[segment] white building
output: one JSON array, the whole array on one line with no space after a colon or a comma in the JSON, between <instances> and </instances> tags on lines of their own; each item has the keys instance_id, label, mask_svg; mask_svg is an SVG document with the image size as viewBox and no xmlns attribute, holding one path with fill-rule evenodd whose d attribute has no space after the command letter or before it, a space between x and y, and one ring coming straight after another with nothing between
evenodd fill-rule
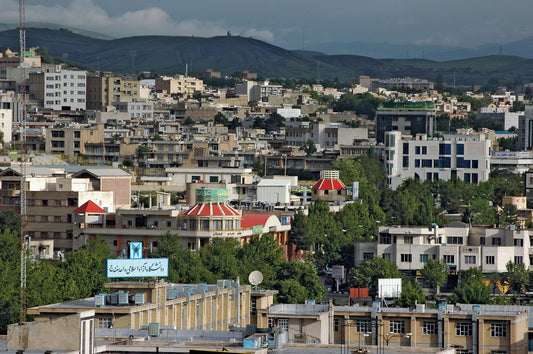
<instances>
[{"instance_id":1,"label":"white building","mask_svg":"<svg viewBox=\"0 0 533 354\"><path fill-rule=\"evenodd\" d=\"M426 134L417 134L414 138L410 136L402 136L399 130L385 133L385 160L388 184L395 190L407 178L417 178L422 181L429 180L449 180L453 175L468 183L476 183L488 180L490 171L490 148L491 142L484 134L472 135L454 135L443 138L428 138Z\"/></svg>"},{"instance_id":2,"label":"white building","mask_svg":"<svg viewBox=\"0 0 533 354\"><path fill-rule=\"evenodd\" d=\"M240 95L246 95L249 101L260 101L264 97L281 96L283 93L283 85L273 85L269 83L269 81L260 82L252 81L240 81L235 84L235 94Z\"/></svg>"},{"instance_id":3,"label":"white building","mask_svg":"<svg viewBox=\"0 0 533 354\"><path fill-rule=\"evenodd\" d=\"M154 115L154 103L150 102L144 102L136 101L134 102L121 102L116 104L117 110L121 112L127 112L131 118L141 118L152 119Z\"/></svg>"},{"instance_id":4,"label":"white building","mask_svg":"<svg viewBox=\"0 0 533 354\"><path fill-rule=\"evenodd\" d=\"M262 202L269 203L273 205L278 204L290 204L291 188L291 181L289 178L285 179L278 178L280 179L262 179L257 185L257 201Z\"/></svg>"},{"instance_id":5,"label":"white building","mask_svg":"<svg viewBox=\"0 0 533 354\"><path fill-rule=\"evenodd\" d=\"M416 271L422 269L429 259L441 260L448 264L451 274L474 267L480 267L483 273L500 273L506 271L506 264L510 261L525 265L527 270L533 263L533 251L531 247L529 230L494 229L490 228L470 228L466 225L462 227L417 227L387 226L379 228L378 242L363 242L355 244L355 265L357 266L364 260L370 259L375 256L379 256L389 261L401 270L414 275Z\"/></svg>"},{"instance_id":6,"label":"white building","mask_svg":"<svg viewBox=\"0 0 533 354\"><path fill-rule=\"evenodd\" d=\"M518 128L519 124L519 116L524 113L518 112L509 112L508 108L488 107L481 107L478 111L477 118L488 118L492 120L497 124L501 124L504 130L508 130L512 127Z\"/></svg>"},{"instance_id":7,"label":"white building","mask_svg":"<svg viewBox=\"0 0 533 354\"><path fill-rule=\"evenodd\" d=\"M13 111L11 108L7 109L1 108L0 111L0 131L3 135L3 141L4 146L8 146L11 144L12 138L12 127L13 115Z\"/></svg>"},{"instance_id":8,"label":"white building","mask_svg":"<svg viewBox=\"0 0 533 354\"><path fill-rule=\"evenodd\" d=\"M30 92L33 97L42 102L44 108L56 110L86 110L86 72L79 70L67 70L62 68L61 65L45 66L42 72L30 73Z\"/></svg>"}]
</instances>

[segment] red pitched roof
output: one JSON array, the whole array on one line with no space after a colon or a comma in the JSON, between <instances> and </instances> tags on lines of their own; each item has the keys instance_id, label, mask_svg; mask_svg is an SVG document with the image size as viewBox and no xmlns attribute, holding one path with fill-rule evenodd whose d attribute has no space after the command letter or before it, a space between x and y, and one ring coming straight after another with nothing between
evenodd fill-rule
<instances>
[{"instance_id":1,"label":"red pitched roof","mask_svg":"<svg viewBox=\"0 0 533 354\"><path fill-rule=\"evenodd\" d=\"M340 179L321 179L311 188L314 190L346 190L347 188Z\"/></svg>"},{"instance_id":2,"label":"red pitched roof","mask_svg":"<svg viewBox=\"0 0 533 354\"><path fill-rule=\"evenodd\" d=\"M241 223L241 227L244 228L252 228L259 225L264 226L269 218L273 215L270 214L247 214L242 216Z\"/></svg>"},{"instance_id":3,"label":"red pitched roof","mask_svg":"<svg viewBox=\"0 0 533 354\"><path fill-rule=\"evenodd\" d=\"M106 211L102 208L90 200L89 200L81 206L74 210L74 213L106 213Z\"/></svg>"},{"instance_id":4,"label":"red pitched roof","mask_svg":"<svg viewBox=\"0 0 533 354\"><path fill-rule=\"evenodd\" d=\"M185 212L184 215L193 216L235 216L240 215L240 213L228 205L224 203L198 203Z\"/></svg>"}]
</instances>

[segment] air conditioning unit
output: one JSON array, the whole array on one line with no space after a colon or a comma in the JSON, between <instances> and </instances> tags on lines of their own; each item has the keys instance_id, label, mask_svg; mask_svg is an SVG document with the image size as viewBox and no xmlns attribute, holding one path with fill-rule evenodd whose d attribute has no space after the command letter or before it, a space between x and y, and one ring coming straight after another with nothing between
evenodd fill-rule
<instances>
[{"instance_id":1,"label":"air conditioning unit","mask_svg":"<svg viewBox=\"0 0 533 354\"><path fill-rule=\"evenodd\" d=\"M118 304L121 305L127 305L129 304L128 293L126 292L120 292L122 293L117 293L118 297Z\"/></svg>"},{"instance_id":2,"label":"air conditioning unit","mask_svg":"<svg viewBox=\"0 0 533 354\"><path fill-rule=\"evenodd\" d=\"M118 303L118 293L113 293L108 296L109 302L112 305L117 305Z\"/></svg>"},{"instance_id":3,"label":"air conditioning unit","mask_svg":"<svg viewBox=\"0 0 533 354\"><path fill-rule=\"evenodd\" d=\"M100 307L105 305L106 298L106 294L96 294L94 298L96 307Z\"/></svg>"},{"instance_id":4,"label":"air conditioning unit","mask_svg":"<svg viewBox=\"0 0 533 354\"><path fill-rule=\"evenodd\" d=\"M134 301L135 305L143 305L145 302L145 294L143 293L136 293L134 296Z\"/></svg>"}]
</instances>

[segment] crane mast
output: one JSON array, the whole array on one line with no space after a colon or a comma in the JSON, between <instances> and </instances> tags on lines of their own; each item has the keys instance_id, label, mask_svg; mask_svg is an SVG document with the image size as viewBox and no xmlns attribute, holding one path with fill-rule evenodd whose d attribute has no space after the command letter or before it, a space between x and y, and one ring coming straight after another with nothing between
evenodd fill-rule
<instances>
[{"instance_id":1,"label":"crane mast","mask_svg":"<svg viewBox=\"0 0 533 354\"><path fill-rule=\"evenodd\" d=\"M26 221L26 217L27 213L26 208L26 140L25 123L26 117L25 96L26 92L25 85L25 65L24 60L26 48L25 27L25 0L19 0L19 40L20 44L19 55L20 64L19 66L20 74L19 97L19 115L20 143L19 147L21 152L20 201L20 208L21 222L20 233L21 255L20 286L20 317L19 324L26 323L27 305L26 297L27 253L30 241L29 237L25 235Z\"/></svg>"}]
</instances>

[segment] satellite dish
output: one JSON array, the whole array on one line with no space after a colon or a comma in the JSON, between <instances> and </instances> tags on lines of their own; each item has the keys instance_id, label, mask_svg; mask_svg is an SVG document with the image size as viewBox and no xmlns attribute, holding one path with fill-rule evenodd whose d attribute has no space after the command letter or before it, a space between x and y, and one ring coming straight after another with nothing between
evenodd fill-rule
<instances>
[{"instance_id":1,"label":"satellite dish","mask_svg":"<svg viewBox=\"0 0 533 354\"><path fill-rule=\"evenodd\" d=\"M252 271L249 275L248 281L249 279L250 284L254 285L255 287L263 281L263 275L260 271L256 270L257 271Z\"/></svg>"}]
</instances>

